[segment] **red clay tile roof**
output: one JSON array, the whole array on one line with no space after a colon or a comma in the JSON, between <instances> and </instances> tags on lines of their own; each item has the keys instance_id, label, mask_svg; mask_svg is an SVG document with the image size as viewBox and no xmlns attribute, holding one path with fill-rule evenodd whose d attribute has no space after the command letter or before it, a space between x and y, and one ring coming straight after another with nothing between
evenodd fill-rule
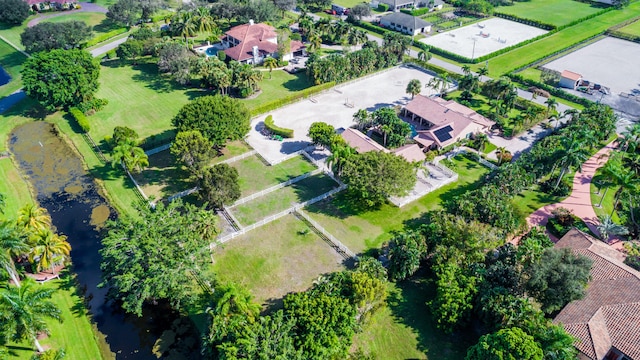
<instances>
[{"instance_id":1,"label":"red clay tile roof","mask_svg":"<svg viewBox=\"0 0 640 360\"><path fill-rule=\"evenodd\" d=\"M420 147L416 144L408 144L391 151L395 154L404 158L409 162L420 162L425 161L426 157L424 153Z\"/></svg>"},{"instance_id":2,"label":"red clay tile roof","mask_svg":"<svg viewBox=\"0 0 640 360\"><path fill-rule=\"evenodd\" d=\"M270 54L276 52L277 48L275 41L277 35L274 28L262 23L257 24L246 24L235 26L225 33L228 36L232 37L240 42L238 45L224 50L226 55L237 61L243 61L253 57L253 47L258 45L258 49L264 54Z\"/></svg>"},{"instance_id":3,"label":"red clay tile roof","mask_svg":"<svg viewBox=\"0 0 640 360\"><path fill-rule=\"evenodd\" d=\"M580 80L582 77L582 75L568 70L564 70L563 72L562 70L561 76L562 78L566 78L571 80L576 81Z\"/></svg>"},{"instance_id":4,"label":"red clay tile roof","mask_svg":"<svg viewBox=\"0 0 640 360\"><path fill-rule=\"evenodd\" d=\"M567 332L579 339L575 346L589 359L602 359L613 346L631 359L640 360L640 273L622 263L620 254L605 244L573 228L555 245L560 248L571 248L577 254L581 254L588 257L594 261L591 271L592 278L588 285L585 298L569 303L556 317L553 322L562 323Z\"/></svg>"},{"instance_id":5,"label":"red clay tile roof","mask_svg":"<svg viewBox=\"0 0 640 360\"><path fill-rule=\"evenodd\" d=\"M361 132L355 129L347 128L341 135L345 140L349 146L353 147L358 153L362 153L372 151L382 151L387 152L388 150L378 143Z\"/></svg>"}]
</instances>

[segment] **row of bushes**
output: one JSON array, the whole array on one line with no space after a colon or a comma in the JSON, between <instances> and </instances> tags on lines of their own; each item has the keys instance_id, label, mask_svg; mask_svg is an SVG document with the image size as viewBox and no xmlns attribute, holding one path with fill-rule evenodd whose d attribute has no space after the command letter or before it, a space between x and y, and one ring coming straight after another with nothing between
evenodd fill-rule
<instances>
[{"instance_id":1,"label":"row of bushes","mask_svg":"<svg viewBox=\"0 0 640 360\"><path fill-rule=\"evenodd\" d=\"M453 72L428 62L421 61L417 59L407 56L402 61L407 65L425 69L428 73L430 71L434 73L438 76L444 74L448 74L449 78L457 81L464 76L463 75Z\"/></svg>"},{"instance_id":2,"label":"row of bushes","mask_svg":"<svg viewBox=\"0 0 640 360\"><path fill-rule=\"evenodd\" d=\"M320 92L335 86L335 81L326 83L310 87L294 93L283 98L273 100L251 109L251 117L256 116L276 109L303 99L309 96Z\"/></svg>"},{"instance_id":3,"label":"row of bushes","mask_svg":"<svg viewBox=\"0 0 640 360\"><path fill-rule=\"evenodd\" d=\"M420 16L429 13L431 9L427 7L423 7L425 8L413 9L401 9L400 11L406 14L408 14L414 16Z\"/></svg>"},{"instance_id":4,"label":"row of bushes","mask_svg":"<svg viewBox=\"0 0 640 360\"><path fill-rule=\"evenodd\" d=\"M126 28L119 28L114 30L113 30L103 34L97 36L87 41L84 45L84 47L90 47L98 44L118 35L125 33L130 29Z\"/></svg>"},{"instance_id":5,"label":"row of bushes","mask_svg":"<svg viewBox=\"0 0 640 360\"><path fill-rule=\"evenodd\" d=\"M640 36L622 32L621 31L617 31L607 30L606 33L607 35L625 40L631 41L633 42L640 43Z\"/></svg>"},{"instance_id":6,"label":"row of bushes","mask_svg":"<svg viewBox=\"0 0 640 360\"><path fill-rule=\"evenodd\" d=\"M554 25L548 23L544 23L536 20L524 18L519 17L511 14L507 14L498 12L494 12L494 16L496 16L508 20L513 21L540 28L546 30L555 30L557 27Z\"/></svg>"},{"instance_id":7,"label":"row of bushes","mask_svg":"<svg viewBox=\"0 0 640 360\"><path fill-rule=\"evenodd\" d=\"M533 86L545 90L554 96L588 107L595 104L594 102L590 100L570 93L556 87L523 77L521 74L510 73L506 75L514 81L528 86Z\"/></svg>"},{"instance_id":8,"label":"row of bushes","mask_svg":"<svg viewBox=\"0 0 640 360\"><path fill-rule=\"evenodd\" d=\"M387 12L389 9L389 5L384 3L379 3L377 9L378 11L383 12Z\"/></svg>"},{"instance_id":9,"label":"row of bushes","mask_svg":"<svg viewBox=\"0 0 640 360\"><path fill-rule=\"evenodd\" d=\"M274 121L272 115L268 115L265 119L264 122L265 126L270 132L274 134L279 135L285 138L293 138L295 132L291 129L281 128L274 124Z\"/></svg>"},{"instance_id":10,"label":"row of bushes","mask_svg":"<svg viewBox=\"0 0 640 360\"><path fill-rule=\"evenodd\" d=\"M84 133L88 133L90 130L90 124L87 118L83 112L77 108L72 106L69 110L70 113L73 117Z\"/></svg>"},{"instance_id":11,"label":"row of bushes","mask_svg":"<svg viewBox=\"0 0 640 360\"><path fill-rule=\"evenodd\" d=\"M372 24L372 23L361 21L359 21L354 24L366 30L367 30L383 35L386 33L390 32L394 32L394 31L386 29L380 26Z\"/></svg>"}]
</instances>

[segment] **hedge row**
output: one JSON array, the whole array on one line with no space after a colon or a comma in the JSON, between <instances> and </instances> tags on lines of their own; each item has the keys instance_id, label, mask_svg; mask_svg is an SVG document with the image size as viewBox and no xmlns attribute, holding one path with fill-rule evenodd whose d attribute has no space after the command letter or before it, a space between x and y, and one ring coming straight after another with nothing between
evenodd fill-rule
<instances>
[{"instance_id":1,"label":"hedge row","mask_svg":"<svg viewBox=\"0 0 640 360\"><path fill-rule=\"evenodd\" d=\"M625 40L631 41L633 42L640 43L640 36L622 32L618 31L607 30L606 33L607 35Z\"/></svg>"},{"instance_id":2,"label":"hedge row","mask_svg":"<svg viewBox=\"0 0 640 360\"><path fill-rule=\"evenodd\" d=\"M548 23L544 23L536 20L524 18L519 17L511 14L507 14L498 12L494 12L493 15L508 20L513 21L540 28L546 30L552 30L556 29L556 26Z\"/></svg>"},{"instance_id":3,"label":"hedge row","mask_svg":"<svg viewBox=\"0 0 640 360\"><path fill-rule=\"evenodd\" d=\"M285 138L293 138L295 132L291 129L282 128L275 125L273 120L272 115L268 115L265 119L264 122L265 126L270 132L274 134L279 135Z\"/></svg>"},{"instance_id":4,"label":"hedge row","mask_svg":"<svg viewBox=\"0 0 640 360\"><path fill-rule=\"evenodd\" d=\"M613 31L618 30L622 28L635 22L640 20L640 16L638 16L631 19L625 21L621 23L615 25L609 28L608 31Z\"/></svg>"},{"instance_id":5,"label":"hedge row","mask_svg":"<svg viewBox=\"0 0 640 360\"><path fill-rule=\"evenodd\" d=\"M596 104L593 101L570 93L556 87L533 80L525 78L522 75L513 73L510 73L506 75L514 81L528 86L532 86L548 91L551 95L576 103L580 104L586 107L592 106Z\"/></svg>"},{"instance_id":6,"label":"hedge row","mask_svg":"<svg viewBox=\"0 0 640 360\"><path fill-rule=\"evenodd\" d=\"M408 9L401 9L400 12L414 16L420 16L429 13L431 9L427 7L423 7L425 8L413 9L414 10Z\"/></svg>"},{"instance_id":7,"label":"hedge row","mask_svg":"<svg viewBox=\"0 0 640 360\"><path fill-rule=\"evenodd\" d=\"M69 110L70 113L74 118L79 126L80 126L84 133L88 133L90 130L90 124L84 113L77 108L72 106Z\"/></svg>"},{"instance_id":8,"label":"hedge row","mask_svg":"<svg viewBox=\"0 0 640 360\"><path fill-rule=\"evenodd\" d=\"M256 116L276 109L303 99L309 96L320 92L335 86L335 82L330 82L307 88L287 96L283 98L274 100L263 104L252 109L251 110L251 117Z\"/></svg>"},{"instance_id":9,"label":"hedge row","mask_svg":"<svg viewBox=\"0 0 640 360\"><path fill-rule=\"evenodd\" d=\"M89 40L85 43L85 47L90 47L98 44L118 35L128 32L128 28L119 28L114 30L113 30L95 37Z\"/></svg>"},{"instance_id":10,"label":"hedge row","mask_svg":"<svg viewBox=\"0 0 640 360\"><path fill-rule=\"evenodd\" d=\"M386 33L391 32L395 32L387 29L377 25L372 24L372 23L361 21L355 23L355 25L370 31L383 35Z\"/></svg>"},{"instance_id":11,"label":"hedge row","mask_svg":"<svg viewBox=\"0 0 640 360\"><path fill-rule=\"evenodd\" d=\"M463 75L453 72L428 62L424 62L417 59L406 56L403 61L405 64L419 68L425 69L428 72L432 72L439 76L443 74L447 74L449 78L458 81L463 77Z\"/></svg>"}]
</instances>

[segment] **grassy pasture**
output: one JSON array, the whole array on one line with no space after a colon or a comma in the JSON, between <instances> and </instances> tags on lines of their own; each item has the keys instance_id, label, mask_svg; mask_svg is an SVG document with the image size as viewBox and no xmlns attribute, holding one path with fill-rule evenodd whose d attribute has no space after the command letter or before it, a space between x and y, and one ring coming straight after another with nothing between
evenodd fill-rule
<instances>
[{"instance_id":1,"label":"grassy pasture","mask_svg":"<svg viewBox=\"0 0 640 360\"><path fill-rule=\"evenodd\" d=\"M639 36L640 36L640 20L639 20L619 29L618 31L632 35Z\"/></svg>"},{"instance_id":2,"label":"grassy pasture","mask_svg":"<svg viewBox=\"0 0 640 360\"><path fill-rule=\"evenodd\" d=\"M599 11L604 7L596 4L591 4L570 0L531 0L529 1L520 1L514 2L510 5L497 7L495 10L498 12L513 15L522 18L529 19L551 24L557 26L561 26L569 23L575 20L583 18Z\"/></svg>"},{"instance_id":3,"label":"grassy pasture","mask_svg":"<svg viewBox=\"0 0 640 360\"><path fill-rule=\"evenodd\" d=\"M284 162L271 166L266 165L256 156L252 156L230 164L237 169L239 173L239 181L242 197L252 194L277 184L307 173L316 169L314 165L302 156L293 158Z\"/></svg>"}]
</instances>

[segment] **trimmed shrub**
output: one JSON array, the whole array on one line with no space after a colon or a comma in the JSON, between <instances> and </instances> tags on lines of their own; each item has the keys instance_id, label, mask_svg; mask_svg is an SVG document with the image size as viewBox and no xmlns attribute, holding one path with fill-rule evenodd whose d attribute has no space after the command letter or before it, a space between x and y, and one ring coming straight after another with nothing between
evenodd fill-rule
<instances>
[{"instance_id":1,"label":"trimmed shrub","mask_svg":"<svg viewBox=\"0 0 640 360\"><path fill-rule=\"evenodd\" d=\"M367 22L360 21L353 23L357 26L370 31L383 35L386 33L390 32L394 32L394 31L386 29L380 26Z\"/></svg>"},{"instance_id":2,"label":"trimmed shrub","mask_svg":"<svg viewBox=\"0 0 640 360\"><path fill-rule=\"evenodd\" d=\"M426 14L430 12L430 9L427 7L423 7L425 8L413 9L401 9L400 11L407 14L414 16L420 16Z\"/></svg>"},{"instance_id":3,"label":"trimmed shrub","mask_svg":"<svg viewBox=\"0 0 640 360\"><path fill-rule=\"evenodd\" d=\"M113 30L95 37L94 38L89 40L85 43L84 47L90 47L98 44L118 35L128 32L128 28L119 28L114 30Z\"/></svg>"},{"instance_id":4,"label":"trimmed shrub","mask_svg":"<svg viewBox=\"0 0 640 360\"><path fill-rule=\"evenodd\" d=\"M293 138L294 132L292 129L288 129L279 127L275 125L273 120L272 115L268 115L265 119L264 122L265 126L270 132L274 134L279 135L285 138Z\"/></svg>"},{"instance_id":5,"label":"trimmed shrub","mask_svg":"<svg viewBox=\"0 0 640 360\"><path fill-rule=\"evenodd\" d=\"M513 21L540 28L546 30L555 30L556 26L548 23L544 23L536 20L523 18L514 15L497 12L494 12L494 15L498 17Z\"/></svg>"},{"instance_id":6,"label":"trimmed shrub","mask_svg":"<svg viewBox=\"0 0 640 360\"><path fill-rule=\"evenodd\" d=\"M84 113L77 108L73 107L69 109L70 114L72 115L84 133L88 133L90 130L90 124Z\"/></svg>"},{"instance_id":7,"label":"trimmed shrub","mask_svg":"<svg viewBox=\"0 0 640 360\"><path fill-rule=\"evenodd\" d=\"M381 12L385 12L389 10L389 5L388 5L384 3L379 3L377 10Z\"/></svg>"}]
</instances>

